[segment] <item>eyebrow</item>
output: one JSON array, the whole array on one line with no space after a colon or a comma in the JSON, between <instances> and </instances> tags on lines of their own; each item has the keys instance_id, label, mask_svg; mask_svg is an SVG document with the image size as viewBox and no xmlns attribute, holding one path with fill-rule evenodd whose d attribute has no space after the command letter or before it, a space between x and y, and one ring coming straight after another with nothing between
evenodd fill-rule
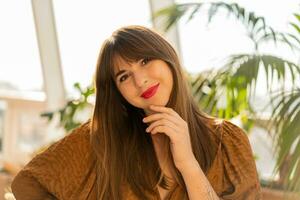
<instances>
[{"instance_id":1,"label":"eyebrow","mask_svg":"<svg viewBox=\"0 0 300 200\"><path fill-rule=\"evenodd\" d=\"M115 79L116 78L120 75L126 72L126 70L122 70L118 71L115 75Z\"/></svg>"}]
</instances>

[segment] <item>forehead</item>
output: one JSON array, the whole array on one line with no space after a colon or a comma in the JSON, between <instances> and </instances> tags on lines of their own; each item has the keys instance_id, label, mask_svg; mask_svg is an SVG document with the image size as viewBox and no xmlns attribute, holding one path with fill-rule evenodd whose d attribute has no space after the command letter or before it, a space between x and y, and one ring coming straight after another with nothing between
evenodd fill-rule
<instances>
[{"instance_id":1,"label":"forehead","mask_svg":"<svg viewBox=\"0 0 300 200\"><path fill-rule=\"evenodd\" d=\"M123 70L130 67L133 62L136 62L136 60L131 59L131 60L127 58L122 57L119 55L115 55L113 59L113 70L115 74L119 71L122 70Z\"/></svg>"}]
</instances>

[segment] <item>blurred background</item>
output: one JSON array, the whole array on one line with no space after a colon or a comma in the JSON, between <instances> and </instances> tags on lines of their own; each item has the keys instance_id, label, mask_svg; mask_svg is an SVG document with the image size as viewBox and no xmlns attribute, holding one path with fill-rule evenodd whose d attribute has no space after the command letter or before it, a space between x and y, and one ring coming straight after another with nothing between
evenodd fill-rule
<instances>
[{"instance_id":1,"label":"blurred background","mask_svg":"<svg viewBox=\"0 0 300 200\"><path fill-rule=\"evenodd\" d=\"M42 151L48 146L66 135L73 129L90 117L93 108L94 94L92 83L97 58L102 42L116 29L122 26L136 24L155 29L165 36L178 52L195 98L201 109L214 116L228 119L246 130L253 150L263 191L264 199L300 199L300 61L300 2L296 0L273 1L269 0L209 1L165 0L112 0L108 1L90 0L0 0L0 188L0 199L14 199L10 192L11 181L16 174L33 156Z\"/></svg>"}]
</instances>

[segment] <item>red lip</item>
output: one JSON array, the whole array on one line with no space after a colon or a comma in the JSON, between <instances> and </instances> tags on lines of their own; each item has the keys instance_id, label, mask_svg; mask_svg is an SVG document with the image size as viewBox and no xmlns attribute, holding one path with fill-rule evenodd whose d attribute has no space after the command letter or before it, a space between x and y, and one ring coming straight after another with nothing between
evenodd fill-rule
<instances>
[{"instance_id":1,"label":"red lip","mask_svg":"<svg viewBox=\"0 0 300 200\"><path fill-rule=\"evenodd\" d=\"M144 92L142 93L141 97L145 98L146 99L147 99L153 96L156 92L159 85L159 83L149 88Z\"/></svg>"}]
</instances>

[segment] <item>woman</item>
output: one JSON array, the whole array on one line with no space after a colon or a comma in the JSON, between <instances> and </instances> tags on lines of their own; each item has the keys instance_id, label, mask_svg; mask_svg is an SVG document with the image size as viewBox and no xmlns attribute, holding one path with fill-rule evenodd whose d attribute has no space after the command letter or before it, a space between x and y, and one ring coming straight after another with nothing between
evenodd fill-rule
<instances>
[{"instance_id":1,"label":"woman","mask_svg":"<svg viewBox=\"0 0 300 200\"><path fill-rule=\"evenodd\" d=\"M242 130L228 121L216 119L201 112L192 98L176 53L169 43L157 33L147 28L139 26L129 26L118 29L103 43L98 60L95 80L96 100L92 119L52 146L29 162L15 178L12 185L13 192L18 200L33 199L170 199L178 200L187 199L193 200L206 199L260 199L260 188L255 164L247 137Z\"/></svg>"}]
</instances>

